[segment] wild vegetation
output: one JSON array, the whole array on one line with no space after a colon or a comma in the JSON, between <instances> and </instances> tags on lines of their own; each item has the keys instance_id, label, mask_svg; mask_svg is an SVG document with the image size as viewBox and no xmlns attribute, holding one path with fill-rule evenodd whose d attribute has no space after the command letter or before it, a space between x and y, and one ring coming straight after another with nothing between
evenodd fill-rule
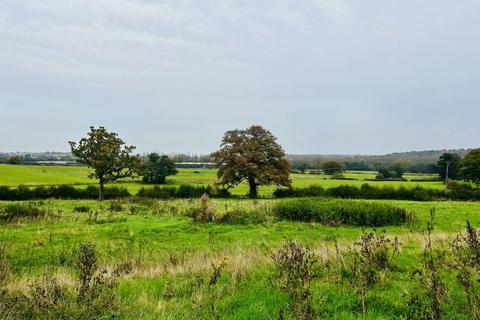
<instances>
[{"instance_id":1,"label":"wild vegetation","mask_svg":"<svg viewBox=\"0 0 480 320\"><path fill-rule=\"evenodd\" d=\"M10 165L0 166L0 183L6 181L0 189L0 207L0 319L95 319L99 318L154 319L480 319L480 231L480 192L478 186L478 153L476 148L463 157L445 153L437 160L444 176L407 174L402 163L377 167L378 172L345 172L345 163L331 161L324 164L322 173L303 166L299 173L292 174L284 151L270 132L258 125L242 130L226 131L219 150L212 156L220 169L177 169L167 156L151 154L146 157L131 154L135 146L128 146L114 133L92 127L86 137L71 145L73 155L88 167L57 167Z\"/></svg>"}]
</instances>

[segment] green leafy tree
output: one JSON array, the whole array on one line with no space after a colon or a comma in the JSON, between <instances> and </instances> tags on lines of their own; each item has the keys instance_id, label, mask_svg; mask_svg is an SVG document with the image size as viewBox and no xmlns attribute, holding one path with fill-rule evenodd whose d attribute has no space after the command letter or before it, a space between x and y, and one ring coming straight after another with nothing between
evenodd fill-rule
<instances>
[{"instance_id":1,"label":"green leafy tree","mask_svg":"<svg viewBox=\"0 0 480 320\"><path fill-rule=\"evenodd\" d=\"M147 159L144 164L142 172L142 181L145 183L162 184L166 184L166 177L177 174L178 172L175 167L175 163L166 155L161 156L156 153L150 153L147 157Z\"/></svg>"},{"instance_id":2,"label":"green leafy tree","mask_svg":"<svg viewBox=\"0 0 480 320\"><path fill-rule=\"evenodd\" d=\"M392 171L393 171L396 178L402 178L404 173L404 167L401 163L397 163L392 167Z\"/></svg>"},{"instance_id":3,"label":"green leafy tree","mask_svg":"<svg viewBox=\"0 0 480 320\"><path fill-rule=\"evenodd\" d=\"M218 184L225 185L229 187L237 185L246 180L249 185L249 197L254 198L258 196L257 188L261 185L270 185L272 184L290 187L291 183L289 178L290 170L290 166L285 157L285 153L281 146L277 143L276 138L272 133L260 126L255 125L243 130L230 130L225 133L219 150L212 154L212 159L219 166L218 175L219 180Z\"/></svg>"},{"instance_id":4,"label":"green leafy tree","mask_svg":"<svg viewBox=\"0 0 480 320\"><path fill-rule=\"evenodd\" d=\"M322 169L325 175L332 175L336 173L341 173L343 170L343 166L339 163L334 161L330 161L323 164Z\"/></svg>"},{"instance_id":5,"label":"green leafy tree","mask_svg":"<svg viewBox=\"0 0 480 320\"><path fill-rule=\"evenodd\" d=\"M443 153L440 157L437 163L438 172L442 180L445 181L445 185L448 186L449 179L453 180L458 178L459 168L460 163L461 159L459 155L455 153Z\"/></svg>"},{"instance_id":6,"label":"green leafy tree","mask_svg":"<svg viewBox=\"0 0 480 320\"><path fill-rule=\"evenodd\" d=\"M461 160L460 165L460 177L466 181L474 182L475 183L480 184L480 149L473 149Z\"/></svg>"},{"instance_id":7,"label":"green leafy tree","mask_svg":"<svg viewBox=\"0 0 480 320\"><path fill-rule=\"evenodd\" d=\"M90 178L96 178L99 182L99 200L102 201L104 196L104 185L108 183L114 182L122 178L135 177L139 169L140 159L138 156L132 156L131 154L135 147L126 145L120 137L115 133L109 132L103 127L95 128L92 126L86 137L81 139L78 143L70 141L71 152L75 157L78 162L84 164L93 169Z\"/></svg>"},{"instance_id":8,"label":"green leafy tree","mask_svg":"<svg viewBox=\"0 0 480 320\"><path fill-rule=\"evenodd\" d=\"M22 159L20 156L16 155L17 156L12 156L7 159L7 164L17 165L21 163Z\"/></svg>"}]
</instances>

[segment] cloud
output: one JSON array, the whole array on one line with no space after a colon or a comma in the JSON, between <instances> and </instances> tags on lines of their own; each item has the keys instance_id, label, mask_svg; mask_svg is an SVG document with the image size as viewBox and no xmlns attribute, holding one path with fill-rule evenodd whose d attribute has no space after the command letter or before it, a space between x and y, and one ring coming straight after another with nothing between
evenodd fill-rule
<instances>
[{"instance_id":1,"label":"cloud","mask_svg":"<svg viewBox=\"0 0 480 320\"><path fill-rule=\"evenodd\" d=\"M479 94L474 85L480 79L480 45L474 40L480 37L480 23L476 15L480 4L466 0L451 1L443 0L412 1L286 0L245 1L235 0L62 0L3 0L0 9L0 106L9 128L0 128L0 137L20 123L28 122L25 136L3 148L24 149L40 144L30 140L37 130L46 130L44 135L62 136L53 130L61 127L65 136L70 136L68 128L80 129L94 123L123 128L146 149L164 148L168 151L211 151L224 129L262 122L280 134L286 131L287 150L294 152L362 151L371 148L367 141L378 140L376 150L412 149L432 145L443 146L431 136L441 132L452 118L461 123L464 132L451 133L449 143L467 147L474 140L467 137L480 130L471 120L480 115L478 110ZM170 138L158 144L143 135L137 127L150 130L146 134ZM468 119L442 116L454 109L468 115ZM191 142L189 137L198 135L199 131L206 133L201 142ZM48 129L40 122L42 113L48 115ZM369 127L364 130L354 125L356 118ZM373 134L391 128L390 136ZM401 126L407 126L408 139L404 140ZM328 143L317 137L336 136ZM424 125L425 117L433 124L431 130ZM42 139L46 149L50 140ZM291 130L292 123L301 130ZM64 144L55 142L52 149ZM179 132L169 135L177 127Z\"/></svg>"}]
</instances>

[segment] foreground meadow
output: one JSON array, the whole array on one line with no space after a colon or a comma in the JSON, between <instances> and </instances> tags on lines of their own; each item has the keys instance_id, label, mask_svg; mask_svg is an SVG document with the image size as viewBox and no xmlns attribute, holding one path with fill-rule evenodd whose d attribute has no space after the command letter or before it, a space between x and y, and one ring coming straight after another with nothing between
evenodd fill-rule
<instances>
[{"instance_id":1,"label":"foreground meadow","mask_svg":"<svg viewBox=\"0 0 480 320\"><path fill-rule=\"evenodd\" d=\"M296 240L310 249L314 255L313 276L311 283L311 304L317 317L331 319L392 319L392 314L401 319L410 319L415 312L422 312L424 305L416 302L416 295L425 295L427 291L424 277L418 275L424 264L425 231L430 218L431 207L435 208L435 227L432 234L434 251L440 256L439 271L448 291L448 297L441 301L441 312L445 319L470 319L466 296L457 282L455 271L449 267L447 248L456 234L464 229L466 220L476 227L480 226L480 202L447 202L375 201L369 202L403 208L415 213L416 219L407 224L377 228L378 233L392 240L398 236L399 253L391 256L391 267L378 272L374 284L364 287L351 280L352 274L347 265L354 242L374 228L279 220L272 212L279 200L207 200L203 202L199 199L160 201L136 199L98 203L94 201L55 200L31 202L0 202L3 212L16 206L40 210L35 217L5 221L0 224L0 246L3 250L3 262L8 273L1 285L9 292L23 292L28 296L40 289L40 304L47 313L49 304L57 303L54 293L58 290L45 284L55 283L69 292L78 290L79 269L78 258L79 248L86 244L94 245L99 270L105 269L105 278L118 273L118 277L111 286L100 287L98 298L110 292L109 308L102 304L98 317L162 319L276 319L290 316L292 306L289 294L275 285L276 268L272 256L289 240ZM211 222L193 221L192 213L199 209L217 217ZM226 213L237 212L229 219L222 219ZM71 312L65 307L64 314L67 319Z\"/></svg>"}]
</instances>

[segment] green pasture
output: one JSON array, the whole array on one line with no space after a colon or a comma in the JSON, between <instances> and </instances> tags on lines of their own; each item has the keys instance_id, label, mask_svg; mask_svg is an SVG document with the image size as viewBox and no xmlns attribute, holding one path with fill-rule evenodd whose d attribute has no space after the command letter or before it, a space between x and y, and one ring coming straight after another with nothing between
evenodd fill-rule
<instances>
[{"instance_id":1,"label":"green pasture","mask_svg":"<svg viewBox=\"0 0 480 320\"><path fill-rule=\"evenodd\" d=\"M0 164L0 185L15 186L22 184L27 185L47 185L70 184L78 185L95 184L95 180L89 179L89 169L85 167L69 166L48 166L26 165L6 165ZM346 172L343 176L356 180L333 180L331 176L327 176L320 174L303 174L295 173L291 174L293 186L298 187L304 187L312 185L319 185L325 188L347 185L359 186L366 183L376 186L386 186L411 188L417 186L440 189L444 187L441 181L430 182L398 181L365 181L365 179L374 179L376 172ZM217 178L215 169L179 169L179 173L168 178L167 185L172 186L178 186L183 184L204 185L212 185L216 182ZM115 183L116 185L125 186L130 192L134 193L143 187L150 187L133 180L126 180ZM233 194L239 195L243 195L248 192L248 188L247 184L241 184L231 190ZM405 178L409 180L414 179L430 179L434 176L424 175L416 175L406 174ZM270 195L276 187L270 187L260 187L260 195Z\"/></svg>"},{"instance_id":2,"label":"green pasture","mask_svg":"<svg viewBox=\"0 0 480 320\"><path fill-rule=\"evenodd\" d=\"M276 319L280 308L288 306L288 299L283 293L272 287L270 280L273 270L271 256L287 239L299 240L313 250L321 260L335 257L332 239L345 246L351 245L362 233L361 227L331 227L320 224L271 220L261 224L237 225L192 222L186 215L191 207L198 204L200 200L179 200L138 202L120 201L112 202L121 208L110 211L111 202L63 200L34 202L37 207L47 208L57 215L52 218L0 225L0 243L6 244L6 251L12 275L5 286L12 290L27 290L30 283L46 270L54 270L63 283L72 286L75 280L74 253L80 243L91 242L96 244L102 265L107 266L126 261L133 261L135 266L132 274L121 280L116 292L126 308L118 317L129 319ZM419 231L426 226L431 208L436 207L436 225L433 238L444 241L462 229L467 219L476 227L480 226L480 203L439 201L431 202L396 201L377 201L402 207L415 212L419 221L415 226L384 227L388 237L398 236L402 246L401 253L397 258L398 268L392 271L381 285L374 287L367 298L368 312L364 318L355 307L356 297L348 284L331 281L315 281L312 289L314 306L325 319L391 319L391 314L397 314L408 301L408 294L413 290L418 290L418 285L410 275L421 263L422 236ZM277 200L210 200L211 207L218 213L237 207L269 209ZM443 311L447 319L468 319L459 293L453 292ZM226 265L215 287L207 286L212 272L212 265L226 260ZM84 206L90 211L101 211L97 221L90 221L88 212L77 213L74 208ZM446 274L449 287L455 288L455 276ZM0 207L8 205L13 202L0 202Z\"/></svg>"}]
</instances>

